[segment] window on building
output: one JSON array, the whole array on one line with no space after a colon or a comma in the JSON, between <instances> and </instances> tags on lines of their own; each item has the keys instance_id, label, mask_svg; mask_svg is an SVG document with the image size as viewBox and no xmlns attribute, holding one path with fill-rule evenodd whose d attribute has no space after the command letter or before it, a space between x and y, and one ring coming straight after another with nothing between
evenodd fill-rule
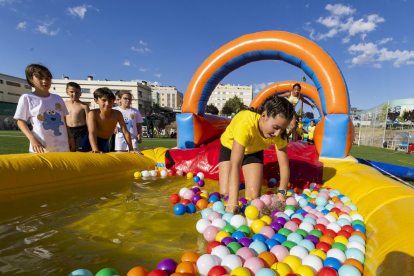
<instances>
[{"instance_id":1,"label":"window on building","mask_svg":"<svg viewBox=\"0 0 414 276\"><path fill-rule=\"evenodd\" d=\"M83 93L90 93L90 89L88 88L82 88L81 91Z\"/></svg>"},{"instance_id":2,"label":"window on building","mask_svg":"<svg viewBox=\"0 0 414 276\"><path fill-rule=\"evenodd\" d=\"M0 84L3 84L3 80L0 80Z\"/></svg>"},{"instance_id":3,"label":"window on building","mask_svg":"<svg viewBox=\"0 0 414 276\"><path fill-rule=\"evenodd\" d=\"M32 87L29 85L25 85L23 86L27 89L31 89Z\"/></svg>"},{"instance_id":4,"label":"window on building","mask_svg":"<svg viewBox=\"0 0 414 276\"><path fill-rule=\"evenodd\" d=\"M139 109L142 109L142 104L139 104Z\"/></svg>"},{"instance_id":5,"label":"window on building","mask_svg":"<svg viewBox=\"0 0 414 276\"><path fill-rule=\"evenodd\" d=\"M6 84L11 86L20 87L22 86L18 83L9 81L6 81Z\"/></svg>"},{"instance_id":6,"label":"window on building","mask_svg":"<svg viewBox=\"0 0 414 276\"><path fill-rule=\"evenodd\" d=\"M19 96L20 98L21 94L20 94L8 92L8 95L17 96Z\"/></svg>"},{"instance_id":7,"label":"window on building","mask_svg":"<svg viewBox=\"0 0 414 276\"><path fill-rule=\"evenodd\" d=\"M142 92L140 91L138 92L139 98L142 98L143 96Z\"/></svg>"}]
</instances>

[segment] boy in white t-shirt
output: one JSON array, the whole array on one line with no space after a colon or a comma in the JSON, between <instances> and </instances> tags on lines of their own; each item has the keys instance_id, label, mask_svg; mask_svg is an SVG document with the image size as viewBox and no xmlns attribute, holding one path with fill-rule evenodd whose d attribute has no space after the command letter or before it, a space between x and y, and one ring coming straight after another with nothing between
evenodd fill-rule
<instances>
[{"instance_id":1,"label":"boy in white t-shirt","mask_svg":"<svg viewBox=\"0 0 414 276\"><path fill-rule=\"evenodd\" d=\"M49 92L51 85L52 74L46 67L40 64L30 64L25 71L27 80L30 85L35 88L35 92L29 92L21 95L18 104L14 118L18 120L17 125L29 140L30 142L29 152L33 153L52 152L69 152L69 147L72 152L75 148L75 143L74 138L68 130L65 121L65 116L69 114L67 109L61 97ZM25 122L29 119L33 127L31 132Z\"/></svg>"},{"instance_id":2,"label":"boy in white t-shirt","mask_svg":"<svg viewBox=\"0 0 414 276\"><path fill-rule=\"evenodd\" d=\"M119 106L114 108L122 113L126 125L131 136L133 146L134 150L138 150L138 143L141 143L142 126L143 120L138 110L134 108L131 108L132 96L130 92L126 90L120 90L119 93ZM119 152L124 152L128 150L128 146L126 142L123 134L121 131L119 124L117 124L116 132L115 145L115 150Z\"/></svg>"}]
</instances>

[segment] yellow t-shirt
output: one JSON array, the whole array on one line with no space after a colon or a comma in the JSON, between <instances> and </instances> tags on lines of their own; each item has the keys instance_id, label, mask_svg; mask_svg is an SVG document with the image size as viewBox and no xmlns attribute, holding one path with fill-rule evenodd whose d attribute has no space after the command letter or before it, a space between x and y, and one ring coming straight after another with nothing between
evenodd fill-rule
<instances>
[{"instance_id":1,"label":"yellow t-shirt","mask_svg":"<svg viewBox=\"0 0 414 276\"><path fill-rule=\"evenodd\" d=\"M313 140L314 131L316 126L309 126L308 129L308 139L309 139Z\"/></svg>"},{"instance_id":2,"label":"yellow t-shirt","mask_svg":"<svg viewBox=\"0 0 414 276\"><path fill-rule=\"evenodd\" d=\"M260 114L250 111L246 110L238 113L231 121L222 135L220 140L222 145L232 150L233 140L236 140L240 144L245 147L245 155L250 154L264 150L269 148L272 143L274 143L276 148L279 149L285 148L287 144L287 140L285 140L281 137L275 137L272 139L267 139L262 137L259 130L258 126L258 122L261 116Z\"/></svg>"},{"instance_id":3,"label":"yellow t-shirt","mask_svg":"<svg viewBox=\"0 0 414 276\"><path fill-rule=\"evenodd\" d=\"M299 128L303 128L304 124L305 123L298 123L298 126Z\"/></svg>"}]
</instances>

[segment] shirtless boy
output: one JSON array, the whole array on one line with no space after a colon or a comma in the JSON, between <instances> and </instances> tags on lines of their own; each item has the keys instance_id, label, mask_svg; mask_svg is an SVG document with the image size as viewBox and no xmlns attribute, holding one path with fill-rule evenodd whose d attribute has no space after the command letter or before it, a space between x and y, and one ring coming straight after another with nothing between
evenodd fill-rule
<instances>
[{"instance_id":1,"label":"shirtless boy","mask_svg":"<svg viewBox=\"0 0 414 276\"><path fill-rule=\"evenodd\" d=\"M106 87L102 88L98 88L94 93L94 102L99 105L99 109L95 109L90 111L87 116L88 133L84 137L82 140L82 150L85 152L100 153L105 152L109 152L109 145L108 141L112 134L118 122L120 125L130 152L141 154L141 152L133 149L131 137L128 130L121 112L112 109L114 103L115 97L111 90Z\"/></svg>"},{"instance_id":2,"label":"shirtless boy","mask_svg":"<svg viewBox=\"0 0 414 276\"><path fill-rule=\"evenodd\" d=\"M79 100L81 95L81 88L78 83L72 82L68 82L66 88L66 93L69 97L69 100L64 102L69 112L69 115L65 116L68 127L75 139L76 148L75 151L82 151L81 143L82 139L85 135L87 133L86 118L90 110L87 104L83 103Z\"/></svg>"}]
</instances>

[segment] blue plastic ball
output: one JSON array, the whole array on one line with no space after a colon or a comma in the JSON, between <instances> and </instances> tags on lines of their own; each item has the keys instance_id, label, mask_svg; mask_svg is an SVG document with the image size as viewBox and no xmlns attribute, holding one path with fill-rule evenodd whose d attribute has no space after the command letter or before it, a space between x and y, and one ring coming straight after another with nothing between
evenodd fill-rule
<instances>
[{"instance_id":1,"label":"blue plastic ball","mask_svg":"<svg viewBox=\"0 0 414 276\"><path fill-rule=\"evenodd\" d=\"M260 234L256 234L254 235L250 238L254 241L260 241L264 243L266 241L266 237L264 235Z\"/></svg>"},{"instance_id":2,"label":"blue plastic ball","mask_svg":"<svg viewBox=\"0 0 414 276\"><path fill-rule=\"evenodd\" d=\"M215 195L211 195L213 196L210 196L208 201L209 203L214 202L220 201L219 200L219 198Z\"/></svg>"},{"instance_id":3,"label":"blue plastic ball","mask_svg":"<svg viewBox=\"0 0 414 276\"><path fill-rule=\"evenodd\" d=\"M196 212L196 206L192 203L191 203L187 205L186 208L186 212L191 214Z\"/></svg>"},{"instance_id":4,"label":"blue plastic ball","mask_svg":"<svg viewBox=\"0 0 414 276\"><path fill-rule=\"evenodd\" d=\"M332 257L330 257L326 258L323 262L323 266L330 267L336 270L337 272L341 266L341 262L337 259Z\"/></svg>"},{"instance_id":5,"label":"blue plastic ball","mask_svg":"<svg viewBox=\"0 0 414 276\"><path fill-rule=\"evenodd\" d=\"M209 214L213 212L214 211L210 208L206 208L201 211L201 215L203 219L207 219Z\"/></svg>"},{"instance_id":6,"label":"blue plastic ball","mask_svg":"<svg viewBox=\"0 0 414 276\"><path fill-rule=\"evenodd\" d=\"M186 211L186 206L182 205L184 204L179 203L175 205L174 209L174 213L177 215L183 215Z\"/></svg>"},{"instance_id":7,"label":"blue plastic ball","mask_svg":"<svg viewBox=\"0 0 414 276\"><path fill-rule=\"evenodd\" d=\"M257 271L255 275L258 276L276 276L276 274L272 269L268 268L264 268L260 269L258 272Z\"/></svg>"},{"instance_id":8,"label":"blue plastic ball","mask_svg":"<svg viewBox=\"0 0 414 276\"><path fill-rule=\"evenodd\" d=\"M343 265L338 271L338 275L341 276L361 276L361 274L357 268L351 265Z\"/></svg>"},{"instance_id":9,"label":"blue plastic ball","mask_svg":"<svg viewBox=\"0 0 414 276\"><path fill-rule=\"evenodd\" d=\"M261 241L256 240L250 244L249 248L252 249L256 256L258 256L260 253L265 252L267 251L267 247L265 243Z\"/></svg>"},{"instance_id":10,"label":"blue plastic ball","mask_svg":"<svg viewBox=\"0 0 414 276\"><path fill-rule=\"evenodd\" d=\"M230 224L231 218L235 215L231 213L225 213L222 217L223 220L226 221L227 224Z\"/></svg>"},{"instance_id":11,"label":"blue plastic ball","mask_svg":"<svg viewBox=\"0 0 414 276\"><path fill-rule=\"evenodd\" d=\"M225 208L224 203L220 201L216 201L213 205L213 206L212 210L217 212L221 210L225 210Z\"/></svg>"},{"instance_id":12,"label":"blue plastic ball","mask_svg":"<svg viewBox=\"0 0 414 276\"><path fill-rule=\"evenodd\" d=\"M315 209L316 205L312 203L308 203L308 206L314 209Z\"/></svg>"},{"instance_id":13,"label":"blue plastic ball","mask_svg":"<svg viewBox=\"0 0 414 276\"><path fill-rule=\"evenodd\" d=\"M272 238L273 239L280 243L281 244L287 240L287 239L284 235L277 233L273 235Z\"/></svg>"},{"instance_id":14,"label":"blue plastic ball","mask_svg":"<svg viewBox=\"0 0 414 276\"><path fill-rule=\"evenodd\" d=\"M345 251L345 255L347 259L351 259L350 258L358 260L361 264L364 264L365 258L364 253L360 250L356 248L350 248Z\"/></svg>"},{"instance_id":15,"label":"blue plastic ball","mask_svg":"<svg viewBox=\"0 0 414 276\"><path fill-rule=\"evenodd\" d=\"M246 237L245 233L241 231L236 231L230 236L233 238L237 241L244 237Z\"/></svg>"},{"instance_id":16,"label":"blue plastic ball","mask_svg":"<svg viewBox=\"0 0 414 276\"><path fill-rule=\"evenodd\" d=\"M69 274L68 276L93 276L93 273L88 270L84 269L78 269L74 271Z\"/></svg>"},{"instance_id":17,"label":"blue plastic ball","mask_svg":"<svg viewBox=\"0 0 414 276\"><path fill-rule=\"evenodd\" d=\"M269 252L274 246L279 245L281 244L277 241L273 239L269 239L265 241L265 243L268 249Z\"/></svg>"},{"instance_id":18,"label":"blue plastic ball","mask_svg":"<svg viewBox=\"0 0 414 276\"><path fill-rule=\"evenodd\" d=\"M359 231L363 233L364 234L366 233L366 229L364 228L365 227L359 224L354 224L353 227L355 231Z\"/></svg>"},{"instance_id":19,"label":"blue plastic ball","mask_svg":"<svg viewBox=\"0 0 414 276\"><path fill-rule=\"evenodd\" d=\"M200 177L198 176L194 176L193 178L193 182L197 183L200 179Z\"/></svg>"}]
</instances>

